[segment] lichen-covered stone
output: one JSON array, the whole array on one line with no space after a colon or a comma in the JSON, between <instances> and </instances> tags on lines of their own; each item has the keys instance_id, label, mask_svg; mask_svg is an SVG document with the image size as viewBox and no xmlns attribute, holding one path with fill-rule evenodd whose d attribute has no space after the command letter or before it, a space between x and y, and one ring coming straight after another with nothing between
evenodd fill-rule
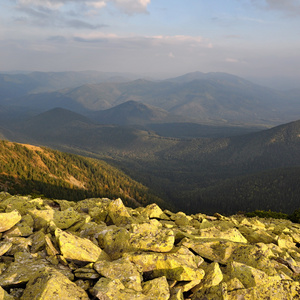
<instances>
[{"instance_id":1,"label":"lichen-covered stone","mask_svg":"<svg viewBox=\"0 0 300 300\"><path fill-rule=\"evenodd\" d=\"M87 293L81 288L71 281L65 276L56 270L48 268L41 270L33 276L26 286L23 294L20 300L52 300L56 299L73 300L89 300Z\"/></svg>"},{"instance_id":2,"label":"lichen-covered stone","mask_svg":"<svg viewBox=\"0 0 300 300\"><path fill-rule=\"evenodd\" d=\"M10 242L12 243L12 247L8 250L7 255L14 255L15 253L22 252L29 253L30 248L32 244L30 237L26 238L20 237L7 237L6 236L5 241Z\"/></svg>"},{"instance_id":3,"label":"lichen-covered stone","mask_svg":"<svg viewBox=\"0 0 300 300\"><path fill-rule=\"evenodd\" d=\"M245 299L243 300L264 299L280 300L285 299L300 299L300 287L299 282L280 281L277 277L273 279L273 281L271 277L268 283L260 285L246 289L239 289L228 292L228 300Z\"/></svg>"},{"instance_id":4,"label":"lichen-covered stone","mask_svg":"<svg viewBox=\"0 0 300 300\"><path fill-rule=\"evenodd\" d=\"M129 231L127 229L118 227L117 228L114 224L113 226L109 226L105 228L100 232L98 236L99 246L104 249L104 250L112 259L116 259L120 258L123 254L124 253L131 250L131 247L129 243L130 235Z\"/></svg>"},{"instance_id":5,"label":"lichen-covered stone","mask_svg":"<svg viewBox=\"0 0 300 300\"><path fill-rule=\"evenodd\" d=\"M30 236L33 232L33 230L30 226L23 222L20 222L7 231L5 233L3 236L6 237L11 237L15 236L25 237Z\"/></svg>"},{"instance_id":6,"label":"lichen-covered stone","mask_svg":"<svg viewBox=\"0 0 300 300\"><path fill-rule=\"evenodd\" d=\"M19 259L16 261L11 263L8 267L0 276L0 286L5 287L19 286L21 284L27 283L35 274L37 272L50 264L46 259L39 259L24 257L23 259Z\"/></svg>"},{"instance_id":7,"label":"lichen-covered stone","mask_svg":"<svg viewBox=\"0 0 300 300\"><path fill-rule=\"evenodd\" d=\"M296 243L295 245L293 238L289 235L282 233L277 237L277 243L280 248L286 248L284 249L294 248L296 247Z\"/></svg>"},{"instance_id":8,"label":"lichen-covered stone","mask_svg":"<svg viewBox=\"0 0 300 300\"><path fill-rule=\"evenodd\" d=\"M21 220L22 217L21 217L20 213L16 210L13 211L8 213L0 213L0 232L4 232L10 229Z\"/></svg>"},{"instance_id":9,"label":"lichen-covered stone","mask_svg":"<svg viewBox=\"0 0 300 300\"><path fill-rule=\"evenodd\" d=\"M14 297L10 295L0 286L0 300L14 300Z\"/></svg>"},{"instance_id":10,"label":"lichen-covered stone","mask_svg":"<svg viewBox=\"0 0 300 300\"><path fill-rule=\"evenodd\" d=\"M47 235L45 235L45 247L46 253L50 256L54 256L59 254L59 252L55 247L52 242L51 237L49 234Z\"/></svg>"},{"instance_id":11,"label":"lichen-covered stone","mask_svg":"<svg viewBox=\"0 0 300 300\"><path fill-rule=\"evenodd\" d=\"M148 281L143 284L143 292L147 298L147 299L152 300L168 300L170 297L170 291L168 283L165 276L162 277L156 278L152 280Z\"/></svg>"},{"instance_id":12,"label":"lichen-covered stone","mask_svg":"<svg viewBox=\"0 0 300 300\"><path fill-rule=\"evenodd\" d=\"M128 259L122 258L111 262L105 261L99 261L94 264L94 269L101 275L107 278L112 279L119 279L126 288L132 289L136 291L142 291L142 285L141 287L142 279L141 274L136 266L131 262Z\"/></svg>"},{"instance_id":13,"label":"lichen-covered stone","mask_svg":"<svg viewBox=\"0 0 300 300\"><path fill-rule=\"evenodd\" d=\"M269 233L264 230L260 229L253 230L253 228L245 226L241 226L240 228L239 226L239 231L243 234L250 244L251 243L266 243L266 244L275 242L275 235L273 235Z\"/></svg>"},{"instance_id":14,"label":"lichen-covered stone","mask_svg":"<svg viewBox=\"0 0 300 300\"><path fill-rule=\"evenodd\" d=\"M0 245L0 258L3 255L8 251L9 251L13 244L11 242L5 241L3 242L1 242Z\"/></svg>"},{"instance_id":15,"label":"lichen-covered stone","mask_svg":"<svg viewBox=\"0 0 300 300\"><path fill-rule=\"evenodd\" d=\"M157 204L153 203L141 209L141 214L145 216L150 219L154 218L159 219L161 219L168 220L169 218L161 209Z\"/></svg>"},{"instance_id":16,"label":"lichen-covered stone","mask_svg":"<svg viewBox=\"0 0 300 300\"><path fill-rule=\"evenodd\" d=\"M204 276L204 272L202 269L198 268L195 261L192 263L187 256L179 254L173 253L166 254L160 253L156 253L144 252L142 253L130 253L126 255L133 263L137 265L141 268L143 272L147 273L150 278L154 278L164 276L170 280L184 281L188 281L201 280Z\"/></svg>"},{"instance_id":17,"label":"lichen-covered stone","mask_svg":"<svg viewBox=\"0 0 300 300\"><path fill-rule=\"evenodd\" d=\"M183 290L179 287L174 287L170 289L170 296L169 300L184 300Z\"/></svg>"},{"instance_id":18,"label":"lichen-covered stone","mask_svg":"<svg viewBox=\"0 0 300 300\"><path fill-rule=\"evenodd\" d=\"M139 250L161 252L166 252L171 251L174 245L175 240L175 236L172 230L162 228L162 225L156 220L150 220L150 223L136 224L132 224L130 230L130 235L129 244L132 249Z\"/></svg>"},{"instance_id":19,"label":"lichen-covered stone","mask_svg":"<svg viewBox=\"0 0 300 300\"><path fill-rule=\"evenodd\" d=\"M86 262L94 262L101 258L104 259L106 258L105 253L96 245L88 239L81 238L69 233L67 233L59 229L55 230L55 235L59 244L60 250L65 259Z\"/></svg>"},{"instance_id":20,"label":"lichen-covered stone","mask_svg":"<svg viewBox=\"0 0 300 300\"><path fill-rule=\"evenodd\" d=\"M97 299L102 300L150 300L150 299L146 297L143 293L134 291L134 290L129 289L125 288L125 287L119 279L114 279L114 280L107 278L104 277L99 279L99 280L92 289L90 289L91 294Z\"/></svg>"},{"instance_id":21,"label":"lichen-covered stone","mask_svg":"<svg viewBox=\"0 0 300 300\"><path fill-rule=\"evenodd\" d=\"M172 221L173 220L177 226L184 226L189 225L189 223L192 219L191 217L186 215L186 214L182 212L179 212L175 214L170 217Z\"/></svg>"},{"instance_id":22,"label":"lichen-covered stone","mask_svg":"<svg viewBox=\"0 0 300 300\"><path fill-rule=\"evenodd\" d=\"M275 275L276 273L274 261L271 260L274 254L270 251L269 247L262 243L252 245L248 244L249 245L243 245L241 244L236 247L231 256L229 261L233 261L245 264L262 271L266 273L270 276Z\"/></svg>"},{"instance_id":23,"label":"lichen-covered stone","mask_svg":"<svg viewBox=\"0 0 300 300\"><path fill-rule=\"evenodd\" d=\"M237 290L241 289L245 289L245 287L239 279L235 277L232 277L234 278L230 278L227 282L226 280L227 286L227 290L228 292Z\"/></svg>"},{"instance_id":24,"label":"lichen-covered stone","mask_svg":"<svg viewBox=\"0 0 300 300\"><path fill-rule=\"evenodd\" d=\"M131 217L127 209L124 205L121 199L116 199L118 200L111 201L108 206L108 214L114 224L118 226L123 225L125 225L131 222Z\"/></svg>"},{"instance_id":25,"label":"lichen-covered stone","mask_svg":"<svg viewBox=\"0 0 300 300\"><path fill-rule=\"evenodd\" d=\"M186 247L191 249L201 256L201 257L211 260L209 261L214 261L218 262L222 264L226 264L230 258L233 252L238 246L238 244L233 242L221 240L222 241L214 240L216 239L210 240L211 239L203 240L192 240L186 238L182 240L181 244Z\"/></svg>"},{"instance_id":26,"label":"lichen-covered stone","mask_svg":"<svg viewBox=\"0 0 300 300\"><path fill-rule=\"evenodd\" d=\"M114 201L104 198L90 199L74 202L15 196L0 193L0 212L5 215L10 213L23 215L13 226L0 233L0 285L6 290L0 289L0 298L25 300L32 299L59 299L86 299L90 298L102 300L165 300L193 300L280 299L300 299L299 277L300 267L300 225L287 220L264 219L258 218L250 219L239 215L227 217L217 214L210 216L200 214L189 216L182 212L175 213L165 210L164 212L155 204L135 209L125 207L120 199Z\"/></svg>"},{"instance_id":27,"label":"lichen-covered stone","mask_svg":"<svg viewBox=\"0 0 300 300\"><path fill-rule=\"evenodd\" d=\"M223 264L227 264L232 261L235 261L249 265L260 270L264 270L269 275L273 275L276 273L274 264L270 258L273 256L272 250L271 252L268 247L261 243L252 245L253 244L246 244L226 241L220 240L221 241L211 240L192 240L184 239L181 244L191 249L197 253L201 256L207 259Z\"/></svg>"},{"instance_id":28,"label":"lichen-covered stone","mask_svg":"<svg viewBox=\"0 0 300 300\"><path fill-rule=\"evenodd\" d=\"M197 288L197 289L202 288L208 288L219 285L222 282L223 278L223 274L218 263L217 262L213 262L215 263L212 263L208 266L205 268L204 266L205 276L203 279L203 280ZM193 288L193 292L195 289L196 288Z\"/></svg>"},{"instance_id":29,"label":"lichen-covered stone","mask_svg":"<svg viewBox=\"0 0 300 300\"><path fill-rule=\"evenodd\" d=\"M89 280L99 279L100 277L99 273L98 273L91 267L87 266L85 267L84 267L77 269L74 271L76 278L85 279L91 279Z\"/></svg>"},{"instance_id":30,"label":"lichen-covered stone","mask_svg":"<svg viewBox=\"0 0 300 300\"><path fill-rule=\"evenodd\" d=\"M226 231L222 231L214 227L209 227L211 228L201 229L199 231L199 237L195 237L198 238L207 238L212 239L225 240L233 242L246 243L248 242L246 238L235 228L230 228Z\"/></svg>"},{"instance_id":31,"label":"lichen-covered stone","mask_svg":"<svg viewBox=\"0 0 300 300\"><path fill-rule=\"evenodd\" d=\"M22 215L23 215L27 214L28 210L38 207L40 208L43 204L43 200L41 199L31 199L31 197L25 196L9 196L11 197L7 197L1 201L0 205L0 209L2 209L6 212L10 212L16 210Z\"/></svg>"},{"instance_id":32,"label":"lichen-covered stone","mask_svg":"<svg viewBox=\"0 0 300 300\"><path fill-rule=\"evenodd\" d=\"M269 279L269 276L264 272L247 265L236 262L232 262L229 266L230 270L230 276L234 278L238 278L246 288L254 287L255 286L268 283Z\"/></svg>"},{"instance_id":33,"label":"lichen-covered stone","mask_svg":"<svg viewBox=\"0 0 300 300\"><path fill-rule=\"evenodd\" d=\"M31 253L35 253L43 249L45 245L45 234L43 229L42 229L38 231L37 231L32 234L30 238L31 238Z\"/></svg>"},{"instance_id":34,"label":"lichen-covered stone","mask_svg":"<svg viewBox=\"0 0 300 300\"><path fill-rule=\"evenodd\" d=\"M30 210L30 214L34 219L35 225L35 229L38 230L47 226L50 222L51 221L53 221L57 227L61 229L65 229L69 228L76 223L82 220L82 216L71 207L65 210L61 211L51 209L38 210L36 209Z\"/></svg>"}]
</instances>

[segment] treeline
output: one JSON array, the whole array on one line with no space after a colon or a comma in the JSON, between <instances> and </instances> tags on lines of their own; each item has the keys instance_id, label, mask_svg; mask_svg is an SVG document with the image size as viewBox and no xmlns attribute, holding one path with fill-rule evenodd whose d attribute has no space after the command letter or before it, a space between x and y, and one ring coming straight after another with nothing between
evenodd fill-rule
<instances>
[{"instance_id":1,"label":"treeline","mask_svg":"<svg viewBox=\"0 0 300 300\"><path fill-rule=\"evenodd\" d=\"M47 197L70 200L80 200L91 197L105 197L113 199L120 197L128 206L146 205L153 202L157 202L164 207L165 203L147 188L141 184L133 180L121 171L102 161L69 154L43 147L37 147L8 142L9 141L0 141L0 187L10 193L27 194L31 193L44 195Z\"/></svg>"},{"instance_id":2,"label":"treeline","mask_svg":"<svg viewBox=\"0 0 300 300\"><path fill-rule=\"evenodd\" d=\"M276 169L268 171L221 181L214 185L207 188L201 188L189 193L183 193L180 197L191 200L185 206L190 207L194 210L209 213L213 213L218 212L229 215L238 212L249 212L257 210L262 210L266 211L270 210L290 214L300 207L300 187L299 183L300 175L300 167L288 168Z\"/></svg>"}]
</instances>

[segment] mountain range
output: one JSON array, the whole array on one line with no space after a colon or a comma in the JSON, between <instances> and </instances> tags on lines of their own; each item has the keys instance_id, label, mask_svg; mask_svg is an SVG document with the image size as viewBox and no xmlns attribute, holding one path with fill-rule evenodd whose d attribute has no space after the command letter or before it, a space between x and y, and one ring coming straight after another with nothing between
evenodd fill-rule
<instances>
[{"instance_id":1,"label":"mountain range","mask_svg":"<svg viewBox=\"0 0 300 300\"><path fill-rule=\"evenodd\" d=\"M192 212L200 206L202 210L211 212L214 207L218 206L220 212L231 213L239 210L264 209L274 207L289 213L297 208L300 197L300 191L295 190L295 174L300 175L300 155L300 120L262 131L229 137L217 138L201 138L185 139L163 137L152 131L117 125L96 124L81 115L61 108L57 108L30 119L14 131L14 139L23 142L45 145L61 150L102 159L116 167L153 190L162 198L179 209ZM264 202L253 201L253 193L249 197L249 189L254 190L260 195L266 186L270 186L273 191L277 190L280 201L271 193L271 199L266 197ZM278 178L282 178L284 189L277 189ZM293 194L283 201L283 191L287 196ZM221 203L223 198L228 200ZM260 183L254 185L255 180Z\"/></svg>"},{"instance_id":2,"label":"mountain range","mask_svg":"<svg viewBox=\"0 0 300 300\"><path fill-rule=\"evenodd\" d=\"M299 96L300 91L291 91L281 92L254 84L242 78L224 73L206 73L197 72L161 81L154 81L139 79L133 81L119 82L112 81L100 82L99 76L87 76L80 80L73 73L67 73L65 80L61 80L62 74L50 73L42 76L39 74L40 81L36 80L37 75L22 75L25 79L19 81L14 77L10 78L9 75L2 75L0 104L7 109L14 109L13 115L18 109L29 116L57 107L65 108L89 117L94 116L97 111L109 109L129 101L135 101L161 109L180 117L181 122L190 122L211 125L268 126L278 125L282 123L292 121L298 118L300 110Z\"/></svg>"},{"instance_id":3,"label":"mountain range","mask_svg":"<svg viewBox=\"0 0 300 300\"><path fill-rule=\"evenodd\" d=\"M297 180L300 175L300 121L290 121L299 119L300 105L297 101L298 91L281 92L262 87L235 76L222 73L211 73L205 74L197 72L162 81L151 81L142 79L124 82L112 82L90 83L60 90L40 93L27 93L20 97L0 98L0 137L13 141L47 146L56 149L103 160L155 192L158 196L177 209L192 213L199 211L231 214L238 211L249 211L257 209L275 209L288 213L298 208L300 196Z\"/></svg>"}]
</instances>

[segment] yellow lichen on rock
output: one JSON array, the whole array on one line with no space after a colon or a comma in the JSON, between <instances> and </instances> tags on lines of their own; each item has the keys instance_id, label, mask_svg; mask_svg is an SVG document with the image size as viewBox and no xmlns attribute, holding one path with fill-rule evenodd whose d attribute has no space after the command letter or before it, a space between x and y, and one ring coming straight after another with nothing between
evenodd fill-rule
<instances>
[{"instance_id":1,"label":"yellow lichen on rock","mask_svg":"<svg viewBox=\"0 0 300 300\"><path fill-rule=\"evenodd\" d=\"M201 280L204 276L204 271L197 266L195 261L192 264L188 257L184 255L173 253L166 254L160 253L143 252L141 253L130 253L126 255L133 263L140 267L143 272L148 273L151 278L165 276L168 280L187 281Z\"/></svg>"},{"instance_id":2,"label":"yellow lichen on rock","mask_svg":"<svg viewBox=\"0 0 300 300\"><path fill-rule=\"evenodd\" d=\"M65 276L58 271L50 268L46 268L38 272L28 283L20 300L53 300L57 299L70 300L89 300L87 293L81 288L71 281Z\"/></svg>"},{"instance_id":3,"label":"yellow lichen on rock","mask_svg":"<svg viewBox=\"0 0 300 300\"><path fill-rule=\"evenodd\" d=\"M151 300L145 296L142 292L137 292L133 290L125 288L125 287L119 279L114 279L104 278L104 277L99 279L99 280L92 289L90 289L91 294L97 299L102 300Z\"/></svg>"},{"instance_id":4,"label":"yellow lichen on rock","mask_svg":"<svg viewBox=\"0 0 300 300\"><path fill-rule=\"evenodd\" d=\"M10 229L22 219L21 214L16 210L13 211L8 213L0 213L0 232L4 232Z\"/></svg>"},{"instance_id":5,"label":"yellow lichen on rock","mask_svg":"<svg viewBox=\"0 0 300 300\"><path fill-rule=\"evenodd\" d=\"M129 259L120 258L120 259L111 262L105 261L99 261L94 264L94 268L100 275L110 279L119 279L126 288L132 289L136 291L142 291L142 278L141 274L138 269L133 263L129 261Z\"/></svg>"},{"instance_id":6,"label":"yellow lichen on rock","mask_svg":"<svg viewBox=\"0 0 300 300\"><path fill-rule=\"evenodd\" d=\"M73 260L85 262L95 262L102 257L106 259L105 254L100 248L88 239L80 238L72 234L63 231L56 228L55 235L59 244L60 250L65 259L69 260Z\"/></svg>"},{"instance_id":7,"label":"yellow lichen on rock","mask_svg":"<svg viewBox=\"0 0 300 300\"><path fill-rule=\"evenodd\" d=\"M175 240L175 236L173 231L169 229L164 229L160 223L156 220L151 220L147 223L139 224L132 224L130 230L130 236L129 243L132 249L137 250L151 251L158 252L166 252L171 251L174 245Z\"/></svg>"},{"instance_id":8,"label":"yellow lichen on rock","mask_svg":"<svg viewBox=\"0 0 300 300\"><path fill-rule=\"evenodd\" d=\"M173 213L167 210L163 211L155 204L135 209L125 207L120 199L114 200L96 198L75 202L15 196L0 192L0 209L2 217L12 216L16 217L10 225L2 223L6 226L0 236L0 287L0 299L41 300L53 299L141 300L193 300L280 299L300 299L300 253L299 249L300 235L300 225L286 220L280 220L256 218L250 219L240 215L227 217L217 214L210 216L200 213L189 216L182 212Z\"/></svg>"},{"instance_id":9,"label":"yellow lichen on rock","mask_svg":"<svg viewBox=\"0 0 300 300\"><path fill-rule=\"evenodd\" d=\"M148 300L168 300L170 297L170 292L168 283L165 276L162 277L156 278L152 280L148 281L143 284L143 292Z\"/></svg>"},{"instance_id":10,"label":"yellow lichen on rock","mask_svg":"<svg viewBox=\"0 0 300 300\"><path fill-rule=\"evenodd\" d=\"M121 199L116 199L118 200L111 201L109 205L108 206L108 212L109 216L114 224L118 226L120 225L124 225L130 223L131 217L127 209L124 205Z\"/></svg>"},{"instance_id":11,"label":"yellow lichen on rock","mask_svg":"<svg viewBox=\"0 0 300 300\"><path fill-rule=\"evenodd\" d=\"M10 295L1 287L0 288L0 299L3 300L14 300L14 297Z\"/></svg>"},{"instance_id":12,"label":"yellow lichen on rock","mask_svg":"<svg viewBox=\"0 0 300 300\"><path fill-rule=\"evenodd\" d=\"M258 285L265 284L269 281L269 276L264 272L250 266L236 262L232 262L229 266L230 272L231 277L239 279L243 285L247 288L254 287Z\"/></svg>"},{"instance_id":13,"label":"yellow lichen on rock","mask_svg":"<svg viewBox=\"0 0 300 300\"><path fill-rule=\"evenodd\" d=\"M230 228L224 231L222 231L214 227L210 227L212 228L200 229L199 232L199 237L197 237L197 239L204 238L215 239L241 243L246 243L248 242L246 238L235 228Z\"/></svg>"}]
</instances>

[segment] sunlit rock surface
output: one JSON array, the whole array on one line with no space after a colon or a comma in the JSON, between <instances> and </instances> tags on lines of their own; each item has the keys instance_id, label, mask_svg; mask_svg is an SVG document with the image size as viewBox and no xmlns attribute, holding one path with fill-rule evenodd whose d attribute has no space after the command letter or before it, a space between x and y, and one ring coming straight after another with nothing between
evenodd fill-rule
<instances>
[{"instance_id":1,"label":"sunlit rock surface","mask_svg":"<svg viewBox=\"0 0 300 300\"><path fill-rule=\"evenodd\" d=\"M134 209L125 207L121 199L114 200L93 198L77 202L26 197L0 193L0 299L21 300L37 299L84 300L92 299L107 300L153 300L266 299L300 299L300 225L284 220L249 218L240 215L228 217L217 214L211 217L201 213L189 216L182 212L175 213L162 209L155 204Z\"/></svg>"}]
</instances>

